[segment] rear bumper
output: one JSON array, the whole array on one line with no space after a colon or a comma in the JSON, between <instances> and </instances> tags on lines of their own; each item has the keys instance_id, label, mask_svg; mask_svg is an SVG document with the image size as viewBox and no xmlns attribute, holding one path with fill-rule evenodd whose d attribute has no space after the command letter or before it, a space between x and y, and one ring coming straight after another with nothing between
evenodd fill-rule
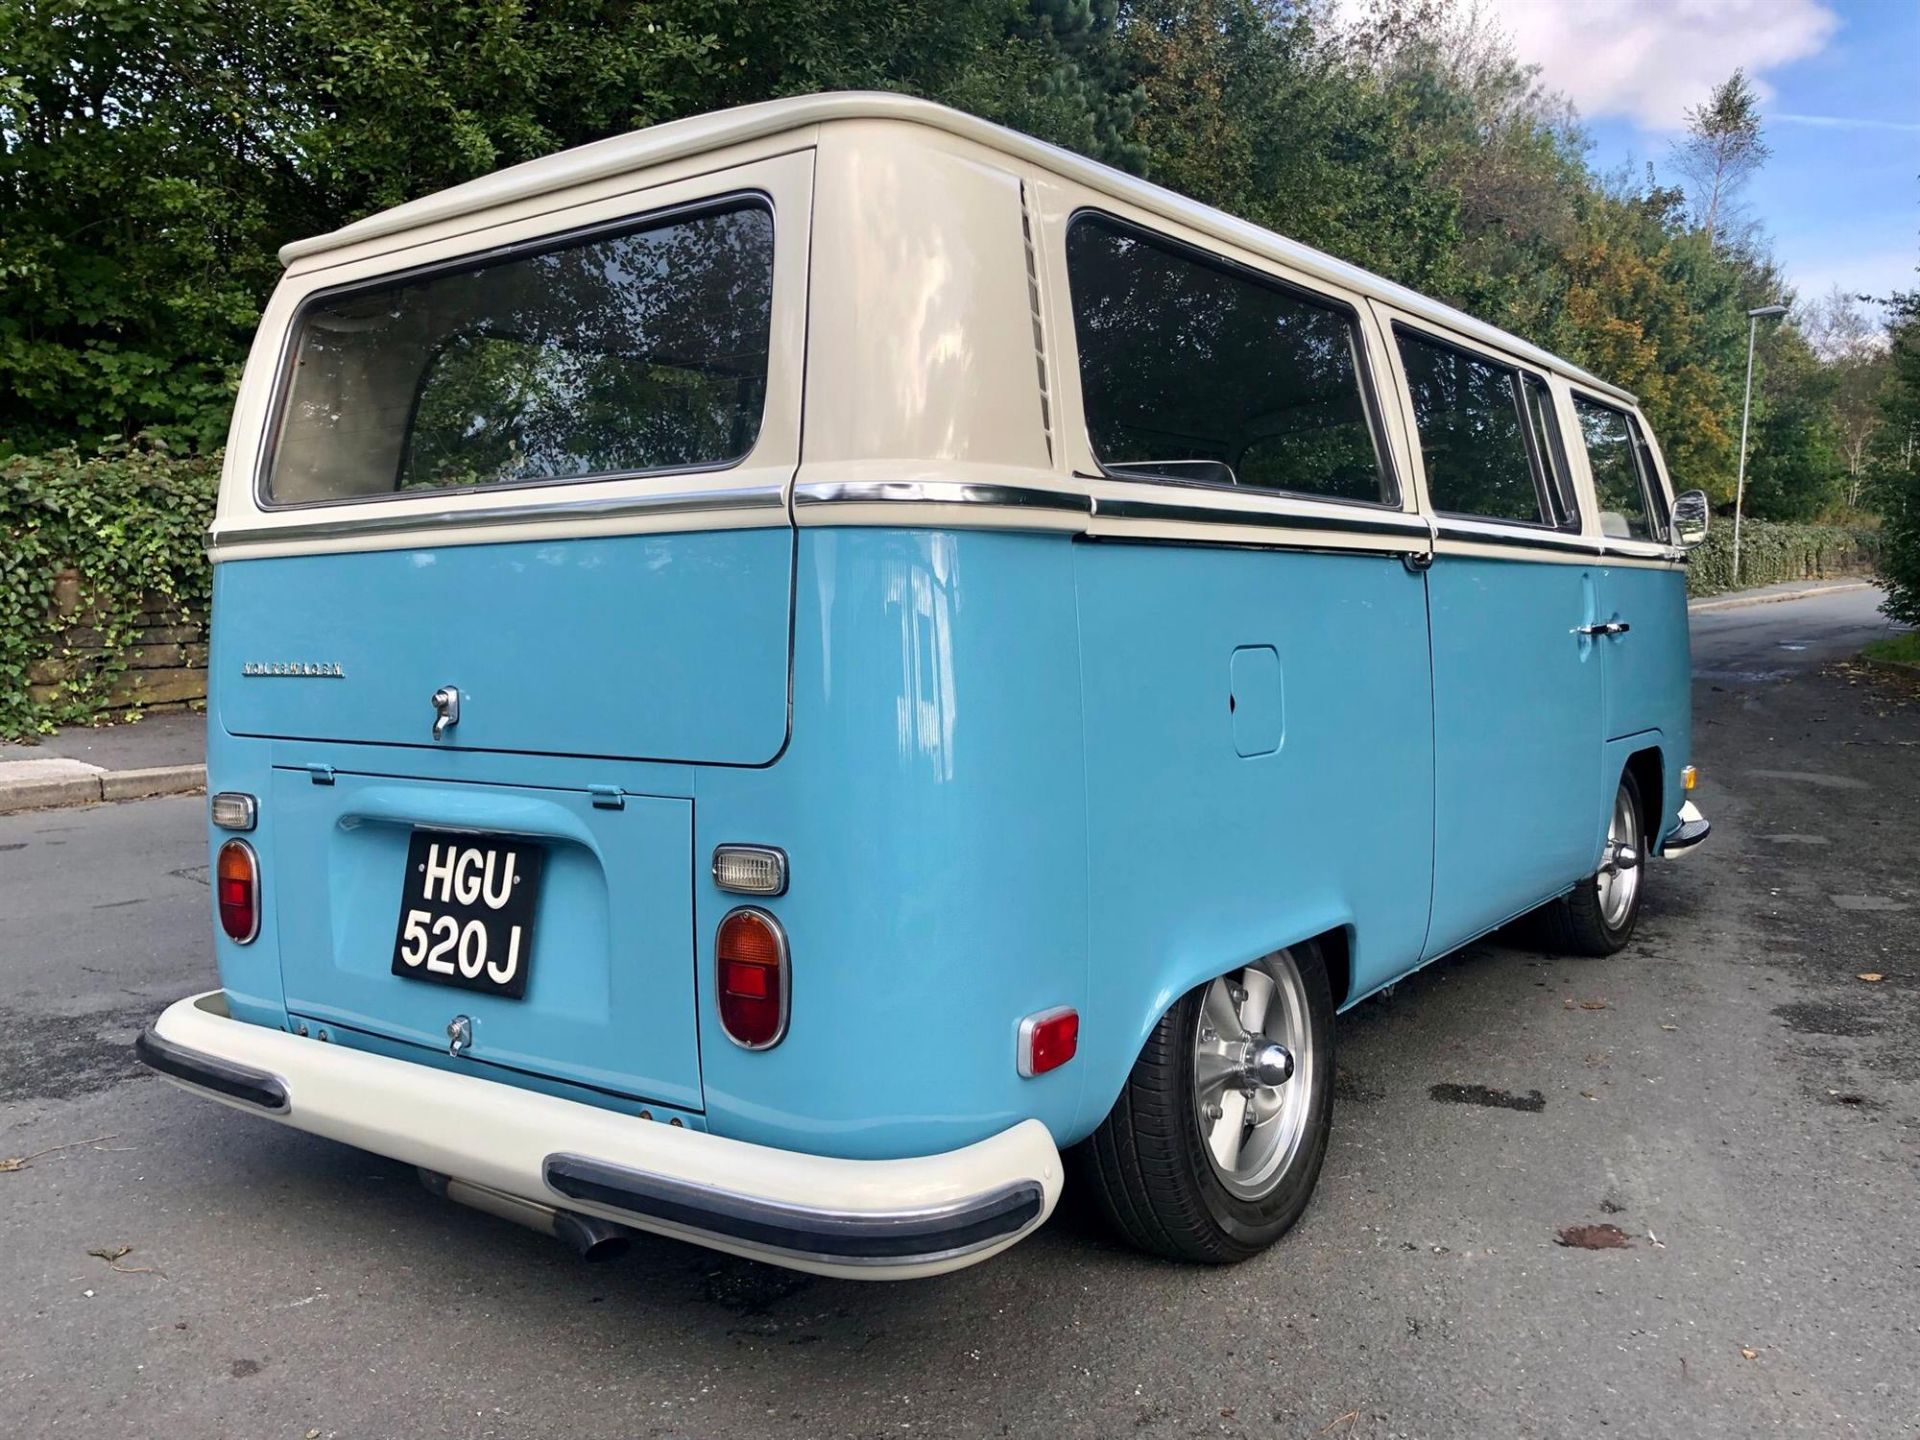
<instances>
[{"instance_id":1,"label":"rear bumper","mask_svg":"<svg viewBox=\"0 0 1920 1440\"><path fill-rule=\"evenodd\" d=\"M183 998L163 1012L135 1045L139 1058L174 1083L240 1110L545 1205L586 1212L641 1229L813 1273L873 1280L938 1274L984 1260L1030 1234L1050 1215L1063 1183L1060 1157L1045 1126L1031 1118L976 1144L932 1156L892 1160L843 1160L759 1146L313 1040L230 1018L222 991Z\"/></svg>"},{"instance_id":2,"label":"rear bumper","mask_svg":"<svg viewBox=\"0 0 1920 1440\"><path fill-rule=\"evenodd\" d=\"M1676 859L1688 854L1708 838L1712 825L1690 800L1684 802L1679 813L1678 823L1665 839L1660 851L1663 858Z\"/></svg>"}]
</instances>

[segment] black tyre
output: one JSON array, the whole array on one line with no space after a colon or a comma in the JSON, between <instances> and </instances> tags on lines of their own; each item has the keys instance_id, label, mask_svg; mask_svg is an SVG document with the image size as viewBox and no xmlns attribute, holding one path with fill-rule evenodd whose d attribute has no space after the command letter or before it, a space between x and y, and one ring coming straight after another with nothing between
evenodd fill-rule
<instances>
[{"instance_id":1,"label":"black tyre","mask_svg":"<svg viewBox=\"0 0 1920 1440\"><path fill-rule=\"evenodd\" d=\"M1603 957L1617 953L1631 940L1641 908L1647 848L1646 826L1639 787L1632 773L1623 771L1610 816L1608 833L1599 869L1566 896L1547 905L1539 914L1547 942L1554 948L1576 955Z\"/></svg>"},{"instance_id":2,"label":"black tyre","mask_svg":"<svg viewBox=\"0 0 1920 1440\"><path fill-rule=\"evenodd\" d=\"M1317 946L1304 943L1194 989L1173 1005L1151 1033L1114 1108L1079 1152L1079 1171L1114 1227L1133 1246L1174 1260L1231 1264L1258 1254L1288 1230L1304 1211L1317 1181L1330 1135L1334 1007L1324 960Z\"/></svg>"}]
</instances>

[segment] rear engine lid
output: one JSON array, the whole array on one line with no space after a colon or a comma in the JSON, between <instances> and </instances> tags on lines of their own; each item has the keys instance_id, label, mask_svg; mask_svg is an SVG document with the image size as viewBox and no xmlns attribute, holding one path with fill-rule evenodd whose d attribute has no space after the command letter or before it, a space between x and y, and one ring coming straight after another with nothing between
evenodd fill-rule
<instances>
[{"instance_id":1,"label":"rear engine lid","mask_svg":"<svg viewBox=\"0 0 1920 1440\"><path fill-rule=\"evenodd\" d=\"M642 534L225 561L216 567L212 694L219 723L234 735L618 758L742 764L765 764L779 753L787 734L791 531L783 526L659 535ZM434 738L435 692L458 690L459 718Z\"/></svg>"}]
</instances>

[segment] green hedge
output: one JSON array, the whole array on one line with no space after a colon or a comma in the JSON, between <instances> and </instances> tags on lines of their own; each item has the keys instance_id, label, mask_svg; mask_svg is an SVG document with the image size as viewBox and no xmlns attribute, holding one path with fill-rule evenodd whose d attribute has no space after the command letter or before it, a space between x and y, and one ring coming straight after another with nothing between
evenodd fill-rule
<instances>
[{"instance_id":1,"label":"green hedge","mask_svg":"<svg viewBox=\"0 0 1920 1440\"><path fill-rule=\"evenodd\" d=\"M139 616L157 602L181 613L184 622L205 622L212 579L202 549L204 531L212 516L220 466L219 455L179 458L158 444L117 445L87 456L71 448L0 461L0 739L18 739L95 717L127 663L126 650L140 631ZM63 662L63 683L33 693L29 672L50 660ZM56 606L56 581L68 572L78 577L78 590ZM77 629L86 637L84 656L70 645Z\"/></svg>"},{"instance_id":2,"label":"green hedge","mask_svg":"<svg viewBox=\"0 0 1920 1440\"><path fill-rule=\"evenodd\" d=\"M1869 572L1875 567L1880 535L1873 529L1811 524L1787 524L1743 519L1741 537L1740 588ZM1732 557L1733 527L1729 516L1716 515L1707 540L1692 552L1688 571L1688 592L1696 597L1733 590Z\"/></svg>"}]
</instances>

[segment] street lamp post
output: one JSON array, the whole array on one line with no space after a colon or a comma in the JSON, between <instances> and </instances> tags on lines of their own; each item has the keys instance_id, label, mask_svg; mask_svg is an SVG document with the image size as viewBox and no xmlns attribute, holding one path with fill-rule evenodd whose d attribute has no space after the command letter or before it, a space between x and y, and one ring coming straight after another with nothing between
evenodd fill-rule
<instances>
[{"instance_id":1,"label":"street lamp post","mask_svg":"<svg viewBox=\"0 0 1920 1440\"><path fill-rule=\"evenodd\" d=\"M1739 581L1741 545L1741 523L1744 494L1744 474L1747 456L1747 446L1757 322L1761 318L1773 318L1785 315L1789 309L1783 303L1749 309L1749 340L1737 479L1732 552L1732 584L1737 588Z\"/></svg>"}]
</instances>

